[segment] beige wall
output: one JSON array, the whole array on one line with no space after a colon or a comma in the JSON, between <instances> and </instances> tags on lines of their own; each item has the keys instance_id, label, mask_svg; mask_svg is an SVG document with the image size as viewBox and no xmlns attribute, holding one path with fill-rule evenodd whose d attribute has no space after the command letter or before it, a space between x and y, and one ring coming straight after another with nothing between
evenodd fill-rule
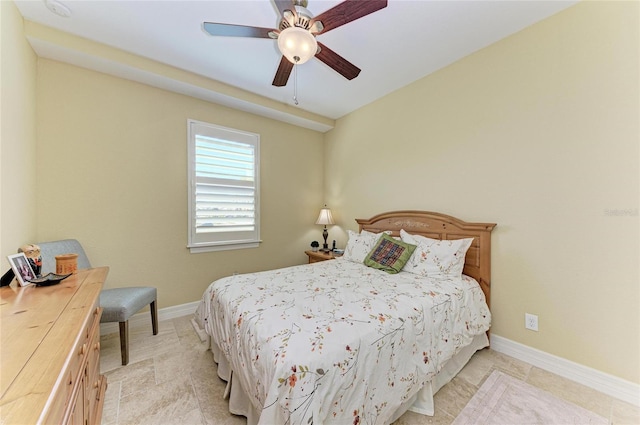
<instances>
[{"instance_id":1,"label":"beige wall","mask_svg":"<svg viewBox=\"0 0 640 425\"><path fill-rule=\"evenodd\" d=\"M423 209L447 213L468 221L497 222L493 237L492 288L493 333L636 383L640 382L639 210L639 65L638 3L585 2L516 34L341 119L326 137L325 183L328 200L341 220L342 227L356 229L355 219L394 209ZM524 312L539 315L539 332L524 330Z\"/></svg>"},{"instance_id":2,"label":"beige wall","mask_svg":"<svg viewBox=\"0 0 640 425\"><path fill-rule=\"evenodd\" d=\"M0 271L2 275L9 267L6 256L17 252L17 248L36 236L36 198L37 194L35 164L36 136L36 56L23 35L23 19L13 2L0 1L0 196Z\"/></svg>"},{"instance_id":3,"label":"beige wall","mask_svg":"<svg viewBox=\"0 0 640 425\"><path fill-rule=\"evenodd\" d=\"M319 231L313 223L322 204L322 134L107 75L40 58L38 62L38 145L38 237L41 241L70 237L80 239L94 265L109 265L111 269L106 287L146 284L158 286L160 308L199 300L206 286L215 279L237 272L246 272L304 263L308 243ZM187 122L189 118L261 134L261 235L263 242L259 248L210 253L190 254L187 248Z\"/></svg>"}]
</instances>

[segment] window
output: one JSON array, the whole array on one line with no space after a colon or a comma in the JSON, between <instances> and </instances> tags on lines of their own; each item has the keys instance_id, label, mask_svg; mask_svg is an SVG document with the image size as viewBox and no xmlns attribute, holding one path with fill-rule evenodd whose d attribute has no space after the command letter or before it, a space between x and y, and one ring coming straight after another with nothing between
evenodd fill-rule
<instances>
[{"instance_id":1,"label":"window","mask_svg":"<svg viewBox=\"0 0 640 425\"><path fill-rule=\"evenodd\" d=\"M259 135L188 119L189 226L188 246L192 253L200 252L257 247L260 241L259 222Z\"/></svg>"}]
</instances>

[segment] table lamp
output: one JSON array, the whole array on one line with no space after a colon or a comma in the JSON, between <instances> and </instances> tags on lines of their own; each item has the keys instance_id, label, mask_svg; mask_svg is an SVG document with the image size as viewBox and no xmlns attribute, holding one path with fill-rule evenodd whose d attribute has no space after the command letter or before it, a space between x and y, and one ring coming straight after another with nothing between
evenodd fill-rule
<instances>
[{"instance_id":1,"label":"table lamp","mask_svg":"<svg viewBox=\"0 0 640 425\"><path fill-rule=\"evenodd\" d=\"M328 235L327 226L329 224L334 224L334 222L331 211L325 204L325 207L321 209L320 213L316 222L316 224L324 225L323 234L324 242L322 250L324 252L328 252L330 251L328 247L327 239Z\"/></svg>"}]
</instances>

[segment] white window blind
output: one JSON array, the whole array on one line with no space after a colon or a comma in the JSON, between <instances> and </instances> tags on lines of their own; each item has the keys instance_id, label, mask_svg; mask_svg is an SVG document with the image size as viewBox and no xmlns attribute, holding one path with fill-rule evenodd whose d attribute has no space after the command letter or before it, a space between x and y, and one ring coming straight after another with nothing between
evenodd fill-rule
<instances>
[{"instance_id":1,"label":"white window blind","mask_svg":"<svg viewBox=\"0 0 640 425\"><path fill-rule=\"evenodd\" d=\"M189 119L189 247L192 252L256 247L260 241L259 232L259 135L196 121Z\"/></svg>"}]
</instances>

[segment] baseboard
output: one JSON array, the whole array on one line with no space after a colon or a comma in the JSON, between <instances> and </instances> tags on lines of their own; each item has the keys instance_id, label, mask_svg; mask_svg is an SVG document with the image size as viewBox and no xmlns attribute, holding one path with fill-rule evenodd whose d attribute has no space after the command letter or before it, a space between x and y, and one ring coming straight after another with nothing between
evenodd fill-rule
<instances>
[{"instance_id":1,"label":"baseboard","mask_svg":"<svg viewBox=\"0 0 640 425\"><path fill-rule=\"evenodd\" d=\"M199 301L163 308L158 310L158 321L168 320L193 314L196 311ZM137 313L129 318L129 327L134 327L146 325L151 326L151 320L149 310ZM111 323L100 323L100 331L102 335L119 332L119 326L117 322Z\"/></svg>"},{"instance_id":2,"label":"baseboard","mask_svg":"<svg viewBox=\"0 0 640 425\"><path fill-rule=\"evenodd\" d=\"M526 362L540 368L579 383L636 406L640 406L640 385L622 379L542 351L499 336L491 333L491 348L496 351Z\"/></svg>"}]
</instances>

